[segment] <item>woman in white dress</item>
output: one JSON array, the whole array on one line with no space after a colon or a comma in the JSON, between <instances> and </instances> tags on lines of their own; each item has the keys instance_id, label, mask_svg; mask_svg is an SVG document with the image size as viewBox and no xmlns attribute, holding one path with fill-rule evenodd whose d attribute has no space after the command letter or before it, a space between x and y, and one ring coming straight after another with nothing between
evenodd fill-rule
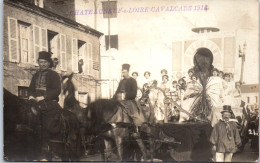
<instances>
[{"instance_id":1,"label":"woman in white dress","mask_svg":"<svg viewBox=\"0 0 260 163\"><path fill-rule=\"evenodd\" d=\"M223 105L228 105L233 106L233 102L234 100L232 96L233 96L234 86L233 88L233 84L234 83L230 82L230 74L226 73L225 72L224 76L223 91L224 89L223 94Z\"/></svg>"},{"instance_id":2,"label":"woman in white dress","mask_svg":"<svg viewBox=\"0 0 260 163\"><path fill-rule=\"evenodd\" d=\"M217 116L219 114L218 111L220 111L216 108L222 108L223 106L223 83L224 81L222 77L221 79L222 73L219 72L218 69L214 68L211 72L212 72L212 76L208 79L207 92L211 99L212 109L211 119L211 123L212 127L215 126L215 125L219 120Z\"/></svg>"},{"instance_id":3,"label":"woman in white dress","mask_svg":"<svg viewBox=\"0 0 260 163\"><path fill-rule=\"evenodd\" d=\"M212 72L212 76L208 79L208 83L207 88L211 87L210 91L208 88L208 94L209 93L211 94L209 94L212 99L212 105L215 107L222 107L223 99L223 79L218 76L219 72L219 70L215 68L210 72Z\"/></svg>"},{"instance_id":4,"label":"woman in white dress","mask_svg":"<svg viewBox=\"0 0 260 163\"><path fill-rule=\"evenodd\" d=\"M166 96L170 97L170 88L169 79L168 75L163 75L162 77L162 81L160 85L160 88L165 92Z\"/></svg>"},{"instance_id":5,"label":"woman in white dress","mask_svg":"<svg viewBox=\"0 0 260 163\"><path fill-rule=\"evenodd\" d=\"M233 96L234 94L234 106L236 107L240 107L241 103L242 98L241 100L241 93L240 84L241 83L237 82L235 84L235 90Z\"/></svg>"},{"instance_id":6,"label":"woman in white dress","mask_svg":"<svg viewBox=\"0 0 260 163\"><path fill-rule=\"evenodd\" d=\"M142 96L142 92L141 89L142 91L142 86L140 85L140 81L138 79L138 75L139 77L138 72L133 72L132 75L132 77L136 80L137 84L137 91L136 100L139 100Z\"/></svg>"},{"instance_id":7,"label":"woman in white dress","mask_svg":"<svg viewBox=\"0 0 260 163\"><path fill-rule=\"evenodd\" d=\"M150 78L151 74L149 71L145 71L144 74L144 78L141 82L140 80L140 85L143 89L144 84L146 84L147 82L148 86L151 86L153 82L154 81Z\"/></svg>"}]
</instances>

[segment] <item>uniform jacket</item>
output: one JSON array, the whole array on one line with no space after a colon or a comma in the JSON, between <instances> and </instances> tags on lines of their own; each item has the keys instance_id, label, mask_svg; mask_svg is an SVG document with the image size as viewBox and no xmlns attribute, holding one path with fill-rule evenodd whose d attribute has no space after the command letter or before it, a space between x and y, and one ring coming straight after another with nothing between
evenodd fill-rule
<instances>
[{"instance_id":1,"label":"uniform jacket","mask_svg":"<svg viewBox=\"0 0 260 163\"><path fill-rule=\"evenodd\" d=\"M121 80L118 87L114 97L118 94L116 93L125 93L125 100L135 100L135 98L137 94L137 83L135 79L131 77L130 78Z\"/></svg>"},{"instance_id":2,"label":"uniform jacket","mask_svg":"<svg viewBox=\"0 0 260 163\"><path fill-rule=\"evenodd\" d=\"M54 100L58 101L59 99L58 97L61 92L61 83L60 78L57 72L54 71L50 69L46 70L48 71L46 75L46 91L45 100ZM29 96L36 96L36 88L35 90L36 81L38 77L40 72L39 71L35 74L33 75L29 88Z\"/></svg>"}]
</instances>

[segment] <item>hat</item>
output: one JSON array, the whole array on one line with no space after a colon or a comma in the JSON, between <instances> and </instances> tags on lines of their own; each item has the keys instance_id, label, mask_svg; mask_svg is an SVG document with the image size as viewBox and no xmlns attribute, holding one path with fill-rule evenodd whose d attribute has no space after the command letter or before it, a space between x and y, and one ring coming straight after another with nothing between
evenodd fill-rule
<instances>
[{"instance_id":1,"label":"hat","mask_svg":"<svg viewBox=\"0 0 260 163\"><path fill-rule=\"evenodd\" d=\"M223 107L223 111L221 111L222 115L224 112L228 112L232 114L233 114L233 112L230 105L224 105Z\"/></svg>"},{"instance_id":2,"label":"hat","mask_svg":"<svg viewBox=\"0 0 260 163\"><path fill-rule=\"evenodd\" d=\"M129 64L123 64L122 66L122 70L128 70L129 72L130 66Z\"/></svg>"},{"instance_id":3,"label":"hat","mask_svg":"<svg viewBox=\"0 0 260 163\"><path fill-rule=\"evenodd\" d=\"M39 52L39 54L38 61L39 59L43 59L49 62L50 64L50 68L54 67L53 66L53 62L51 58L52 53L44 51L43 51Z\"/></svg>"},{"instance_id":4,"label":"hat","mask_svg":"<svg viewBox=\"0 0 260 163\"><path fill-rule=\"evenodd\" d=\"M161 71L161 75L164 71L166 75L167 74L167 70L166 69L162 69Z\"/></svg>"}]
</instances>

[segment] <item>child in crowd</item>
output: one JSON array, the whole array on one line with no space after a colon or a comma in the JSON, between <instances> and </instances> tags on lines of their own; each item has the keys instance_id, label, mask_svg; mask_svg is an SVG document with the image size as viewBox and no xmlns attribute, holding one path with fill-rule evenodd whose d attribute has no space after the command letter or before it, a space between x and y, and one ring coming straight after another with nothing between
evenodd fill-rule
<instances>
[{"instance_id":1,"label":"child in crowd","mask_svg":"<svg viewBox=\"0 0 260 163\"><path fill-rule=\"evenodd\" d=\"M216 162L231 162L233 154L234 153L236 152L238 148L241 144L241 139L239 133L239 131L237 127L236 122L232 121L230 121L231 116L233 113L231 109L231 106L227 105L223 105L223 111L221 112L222 116L222 119L215 125L211 134L210 141L213 145L212 151L216 153L214 158Z\"/></svg>"},{"instance_id":2,"label":"child in crowd","mask_svg":"<svg viewBox=\"0 0 260 163\"><path fill-rule=\"evenodd\" d=\"M223 71L219 71L218 76L223 79L224 77L224 72Z\"/></svg>"}]
</instances>

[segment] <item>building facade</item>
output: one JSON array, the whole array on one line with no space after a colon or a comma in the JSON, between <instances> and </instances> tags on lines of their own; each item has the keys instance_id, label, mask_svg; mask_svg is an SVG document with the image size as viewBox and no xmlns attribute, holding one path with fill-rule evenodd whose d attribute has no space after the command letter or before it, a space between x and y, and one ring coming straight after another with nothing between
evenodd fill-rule
<instances>
[{"instance_id":1,"label":"building facade","mask_svg":"<svg viewBox=\"0 0 260 163\"><path fill-rule=\"evenodd\" d=\"M44 4L35 1L29 2L6 0L4 3L4 45L3 49L4 65L4 88L14 94L24 98L28 98L27 89L33 74L37 71L38 67L37 60L39 51L48 51L53 53L52 56L53 60L58 61L55 70L62 76L74 73L73 81L76 87L76 98L83 104L87 104L88 98L92 101L100 97L100 79L101 75L100 68L100 46L99 39L102 33L94 29L76 22L72 20L44 8ZM62 105L62 100L60 100Z\"/></svg>"}]
</instances>

